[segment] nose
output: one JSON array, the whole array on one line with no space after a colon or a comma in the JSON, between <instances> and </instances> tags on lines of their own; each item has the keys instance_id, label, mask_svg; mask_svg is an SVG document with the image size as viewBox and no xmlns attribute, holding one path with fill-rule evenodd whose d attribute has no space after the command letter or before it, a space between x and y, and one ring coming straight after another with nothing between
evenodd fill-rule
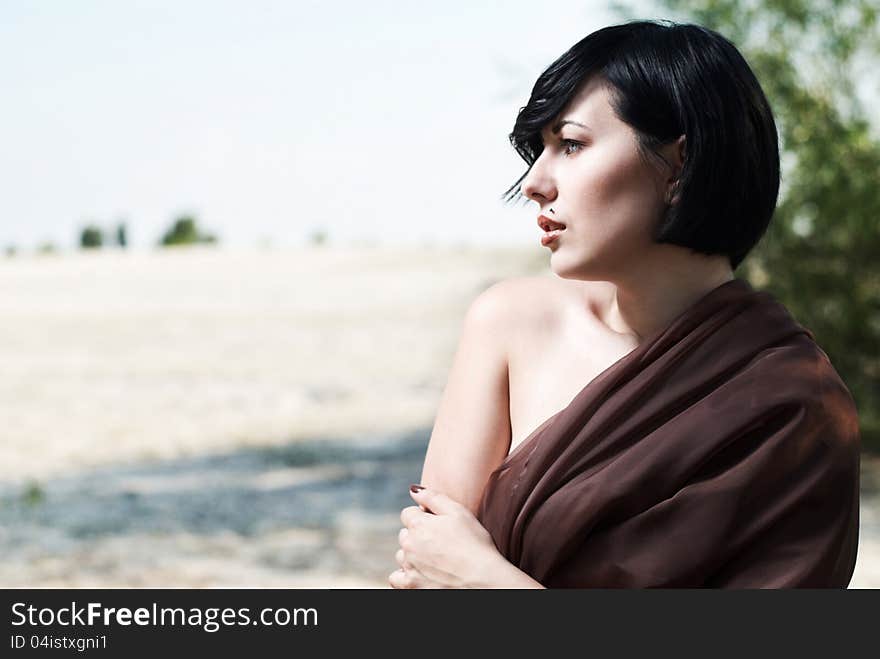
<instances>
[{"instance_id":1,"label":"nose","mask_svg":"<svg viewBox=\"0 0 880 659\"><path fill-rule=\"evenodd\" d=\"M535 201L540 205L548 202L552 202L556 197L557 191L554 180L544 156L546 149L532 165L521 184L521 190L523 195L530 200Z\"/></svg>"}]
</instances>

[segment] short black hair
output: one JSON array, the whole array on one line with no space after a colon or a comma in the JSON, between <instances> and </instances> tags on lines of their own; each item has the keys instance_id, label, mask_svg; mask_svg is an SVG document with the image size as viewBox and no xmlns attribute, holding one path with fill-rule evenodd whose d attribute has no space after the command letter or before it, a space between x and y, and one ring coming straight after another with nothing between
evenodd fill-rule
<instances>
[{"instance_id":1,"label":"short black hair","mask_svg":"<svg viewBox=\"0 0 880 659\"><path fill-rule=\"evenodd\" d=\"M655 242L679 245L707 255L726 254L734 271L765 233L775 210L780 182L780 164L777 131L771 108L752 70L735 46L721 34L700 25L638 20L603 28L588 35L553 62L537 79L527 105L521 108L508 139L530 168L502 195L506 201L521 197L521 183L544 148L540 130L556 117L593 74L610 84L613 109L618 118L635 130L640 155L645 158L659 158L658 148L685 134L685 159L677 186L678 203L670 207L653 232Z\"/></svg>"}]
</instances>

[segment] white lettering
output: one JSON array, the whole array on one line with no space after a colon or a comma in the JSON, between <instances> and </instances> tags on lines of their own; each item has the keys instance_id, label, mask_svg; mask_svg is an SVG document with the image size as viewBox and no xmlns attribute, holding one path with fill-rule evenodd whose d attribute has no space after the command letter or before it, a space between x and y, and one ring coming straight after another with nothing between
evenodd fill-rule
<instances>
[{"instance_id":1,"label":"white lettering","mask_svg":"<svg viewBox=\"0 0 880 659\"><path fill-rule=\"evenodd\" d=\"M110 623L110 618L112 614L116 612L116 607L109 607L104 610L104 625L109 627Z\"/></svg>"},{"instance_id":2,"label":"white lettering","mask_svg":"<svg viewBox=\"0 0 880 659\"><path fill-rule=\"evenodd\" d=\"M71 624L85 624L82 615L85 611L81 607L77 607L76 602L71 602L71 609L72 615L71 620Z\"/></svg>"},{"instance_id":3,"label":"white lettering","mask_svg":"<svg viewBox=\"0 0 880 659\"><path fill-rule=\"evenodd\" d=\"M20 622L13 621L12 624L15 626L19 626L25 624L27 620L26 616L21 612L17 610L16 611L17 607L23 607L26 605L22 602L18 602L13 605L12 610L13 614L20 617Z\"/></svg>"}]
</instances>

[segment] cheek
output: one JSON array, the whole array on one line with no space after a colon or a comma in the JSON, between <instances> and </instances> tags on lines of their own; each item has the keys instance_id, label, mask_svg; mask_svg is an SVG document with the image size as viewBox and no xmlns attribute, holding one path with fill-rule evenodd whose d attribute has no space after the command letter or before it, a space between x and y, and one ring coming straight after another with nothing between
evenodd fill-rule
<instances>
[{"instance_id":1,"label":"cheek","mask_svg":"<svg viewBox=\"0 0 880 659\"><path fill-rule=\"evenodd\" d=\"M602 226L617 225L619 229L630 225L645 226L655 217L660 210L658 195L654 181L641 162L619 161L597 168L593 168L585 183L581 188L578 203L587 220L601 220Z\"/></svg>"}]
</instances>

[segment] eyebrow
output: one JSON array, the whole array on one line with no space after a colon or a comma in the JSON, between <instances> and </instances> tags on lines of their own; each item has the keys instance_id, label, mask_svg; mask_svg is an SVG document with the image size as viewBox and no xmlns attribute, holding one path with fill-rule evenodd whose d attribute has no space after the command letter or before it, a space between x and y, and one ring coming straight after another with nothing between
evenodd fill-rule
<instances>
[{"instance_id":1,"label":"eyebrow","mask_svg":"<svg viewBox=\"0 0 880 659\"><path fill-rule=\"evenodd\" d=\"M588 126L584 124L577 121L565 119L566 120L561 120L554 125L552 129L553 134L559 133L564 125L571 124L575 125L588 130L592 130Z\"/></svg>"}]
</instances>

